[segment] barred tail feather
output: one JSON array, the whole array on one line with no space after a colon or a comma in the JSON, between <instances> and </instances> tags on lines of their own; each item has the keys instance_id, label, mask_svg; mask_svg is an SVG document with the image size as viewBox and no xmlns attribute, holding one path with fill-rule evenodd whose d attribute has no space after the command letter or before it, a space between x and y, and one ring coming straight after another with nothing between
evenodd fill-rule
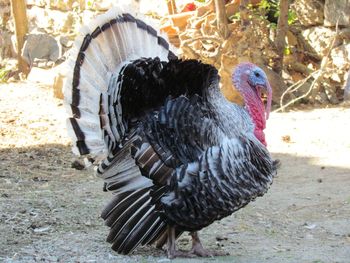
<instances>
[{"instance_id":1,"label":"barred tail feather","mask_svg":"<svg viewBox=\"0 0 350 263\"><path fill-rule=\"evenodd\" d=\"M131 60L143 57L158 57L162 60L166 60L174 55L166 39L155 29L134 16L124 6L112 9L105 14L98 17L87 26L82 28L73 48L68 63L67 80L64 89L65 103L69 117L67 121L68 130L73 140L73 152L82 155L89 154L98 161L102 160L108 156L120 143L125 134L125 128L121 119L122 111L120 104L120 94L121 84L118 80L118 76L124 65Z\"/></svg>"},{"instance_id":2,"label":"barred tail feather","mask_svg":"<svg viewBox=\"0 0 350 263\"><path fill-rule=\"evenodd\" d=\"M99 164L96 174L105 180L107 190L113 192L114 196L110 203L106 206L101 216L105 221L106 225L111 228L107 240L113 244L112 248L120 253L126 254L131 252L140 244L145 245L153 242L165 234L166 224L156 211L157 202L166 189L155 187L151 180L162 182L167 178L161 174L170 174L171 170L161 163L149 145L142 148L143 143L132 128L124 126L123 111L121 104L121 99L123 84L123 75L127 64L132 60L143 58L153 58L158 57L162 61L166 61L175 56L170 46L164 37L153 27L139 19L124 7L117 7L98 17L88 25L82 28L73 48L68 62L69 70L64 88L65 104L69 116L67 120L68 131L73 141L73 152L82 155L89 154ZM149 178L142 176L140 172L148 174Z\"/></svg>"},{"instance_id":3,"label":"barred tail feather","mask_svg":"<svg viewBox=\"0 0 350 263\"><path fill-rule=\"evenodd\" d=\"M105 208L100 216L105 220L105 224L110 227L110 232L106 240L113 244L112 248L119 253L124 254L131 253L136 247L153 243L166 233L166 222L162 219L157 211L160 199L167 190L167 186L161 184L165 179L157 175L157 171L161 170L166 174L171 174L172 169L165 166L161 167L159 159L151 146L137 135L131 131L129 134L130 138L123 140L121 148L115 151L101 163L97 169L97 175L103 178L106 183L106 190L114 192L114 197ZM141 172L147 174L148 178L141 175ZM160 243L164 244L164 240Z\"/></svg>"},{"instance_id":4,"label":"barred tail feather","mask_svg":"<svg viewBox=\"0 0 350 263\"><path fill-rule=\"evenodd\" d=\"M105 220L105 224L111 228L107 241L113 244L112 248L119 253L124 254L131 253L135 248L141 244L144 245L152 243L164 234L166 224L159 216L155 210L155 206L152 202L150 192L151 187L147 187L138 190L125 192L117 195L111 201L105 208L101 216Z\"/></svg>"}]
</instances>

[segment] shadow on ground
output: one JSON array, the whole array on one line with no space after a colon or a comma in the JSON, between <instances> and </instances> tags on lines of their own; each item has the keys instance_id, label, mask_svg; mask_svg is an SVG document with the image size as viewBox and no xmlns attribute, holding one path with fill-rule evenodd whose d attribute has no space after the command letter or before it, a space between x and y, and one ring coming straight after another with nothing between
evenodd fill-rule
<instances>
[{"instance_id":1,"label":"shadow on ground","mask_svg":"<svg viewBox=\"0 0 350 263\"><path fill-rule=\"evenodd\" d=\"M91 169L80 171L70 167L75 158L71 153L70 147L54 144L23 148L1 149L0 154L1 169L0 176L1 195L0 200L0 260L11 262L166 262L165 252L152 248L140 248L130 256L120 256L111 251L109 245L104 241L108 230L99 217L101 209L109 198L109 194L102 192L102 181L94 176ZM231 256L212 259L177 259L172 262L347 262L350 255L350 223L349 219L350 209L350 170L345 168L317 166L313 159L282 154L274 154L275 158L281 159L282 165L277 178L267 194L231 216L210 226L201 232L203 243L211 249L223 250L229 252ZM178 240L179 248L190 249L190 239L186 234Z\"/></svg>"}]
</instances>

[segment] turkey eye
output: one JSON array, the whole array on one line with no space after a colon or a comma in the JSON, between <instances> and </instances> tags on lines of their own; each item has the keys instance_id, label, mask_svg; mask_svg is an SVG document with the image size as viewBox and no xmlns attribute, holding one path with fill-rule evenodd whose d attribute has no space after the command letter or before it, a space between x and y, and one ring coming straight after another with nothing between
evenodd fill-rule
<instances>
[{"instance_id":1,"label":"turkey eye","mask_svg":"<svg viewBox=\"0 0 350 263\"><path fill-rule=\"evenodd\" d=\"M260 74L257 72L254 73L256 77L260 77Z\"/></svg>"}]
</instances>

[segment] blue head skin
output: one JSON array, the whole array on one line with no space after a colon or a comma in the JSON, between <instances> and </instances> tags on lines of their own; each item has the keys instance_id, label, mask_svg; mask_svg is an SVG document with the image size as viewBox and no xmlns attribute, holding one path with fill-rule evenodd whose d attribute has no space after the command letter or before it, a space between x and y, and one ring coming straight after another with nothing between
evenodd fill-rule
<instances>
[{"instance_id":1,"label":"blue head skin","mask_svg":"<svg viewBox=\"0 0 350 263\"><path fill-rule=\"evenodd\" d=\"M252 95L248 95L249 91L244 83L248 84L251 90L257 95L256 99L261 101L262 92L266 93L267 97L267 102L265 112L267 120L271 109L272 97L272 89L270 85L267 77L265 73L262 69L255 65L251 63L247 62L248 63L242 63L237 66L234 73L232 77L233 82L244 98L248 98Z\"/></svg>"},{"instance_id":2,"label":"blue head skin","mask_svg":"<svg viewBox=\"0 0 350 263\"><path fill-rule=\"evenodd\" d=\"M252 68L250 73L248 77L248 82L250 86L255 88L257 93L261 99L262 91L263 91L267 94L267 98L266 113L266 119L268 119L271 108L272 98L272 90L267 77L264 71L260 68L256 66Z\"/></svg>"}]
</instances>

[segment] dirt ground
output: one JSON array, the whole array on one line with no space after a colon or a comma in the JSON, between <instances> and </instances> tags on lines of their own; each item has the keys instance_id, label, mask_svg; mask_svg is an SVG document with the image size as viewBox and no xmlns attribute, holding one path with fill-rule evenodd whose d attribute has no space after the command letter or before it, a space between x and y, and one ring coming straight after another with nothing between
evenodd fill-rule
<instances>
[{"instance_id":1,"label":"dirt ground","mask_svg":"<svg viewBox=\"0 0 350 263\"><path fill-rule=\"evenodd\" d=\"M102 191L102 181L94 176L91 169L79 171L71 167L76 157L71 154L69 140L65 132L64 109L61 101L53 98L51 90L37 83L27 82L0 86L0 262L169 262L163 251L152 248L140 248L130 256L121 256L113 252L105 239L108 230L99 217L100 211L110 196ZM270 151L282 161L282 167L270 190L265 196L229 217L203 230L201 236L205 245L210 248L229 252L231 256L206 259L173 260L177 262L306 262L312 263L350 262L350 108L337 108L296 111L285 113L273 113L268 123L267 137ZM178 242L179 248L188 249L190 239L186 233Z\"/></svg>"}]
</instances>

